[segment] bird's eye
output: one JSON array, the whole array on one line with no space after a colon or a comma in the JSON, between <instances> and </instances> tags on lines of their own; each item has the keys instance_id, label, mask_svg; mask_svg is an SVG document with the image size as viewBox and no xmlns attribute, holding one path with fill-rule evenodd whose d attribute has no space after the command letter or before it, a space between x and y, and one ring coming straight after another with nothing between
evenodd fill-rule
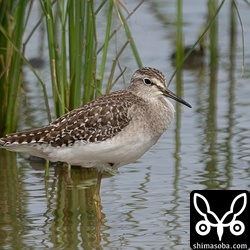
<instances>
[{"instance_id":1,"label":"bird's eye","mask_svg":"<svg viewBox=\"0 0 250 250\"><path fill-rule=\"evenodd\" d=\"M148 85L151 85L152 83L150 79L146 78L144 78L144 83Z\"/></svg>"}]
</instances>

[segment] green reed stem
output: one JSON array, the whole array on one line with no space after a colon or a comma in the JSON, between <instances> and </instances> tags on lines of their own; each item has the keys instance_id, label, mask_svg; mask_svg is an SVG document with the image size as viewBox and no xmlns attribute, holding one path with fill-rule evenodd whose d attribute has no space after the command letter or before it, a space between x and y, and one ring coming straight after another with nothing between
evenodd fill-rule
<instances>
[{"instance_id":1,"label":"green reed stem","mask_svg":"<svg viewBox=\"0 0 250 250\"><path fill-rule=\"evenodd\" d=\"M94 86L95 82L96 64L96 40L97 42L96 33L95 15L94 12L94 2L95 1L91 0L87 2L86 11L87 16L86 23L86 43L85 54L84 63L85 61L84 68L84 76L83 80L84 84L83 103L84 103L88 102L94 98Z\"/></svg>"},{"instance_id":2,"label":"green reed stem","mask_svg":"<svg viewBox=\"0 0 250 250\"><path fill-rule=\"evenodd\" d=\"M240 23L241 30L242 44L242 76L244 75L245 63L245 49L244 34L244 28L242 20L237 6L237 2L234 0L232 2L232 7L233 5L235 9L238 17L238 19Z\"/></svg>"},{"instance_id":3,"label":"green reed stem","mask_svg":"<svg viewBox=\"0 0 250 250\"><path fill-rule=\"evenodd\" d=\"M69 1L69 6L67 11L69 18L68 23L69 31L68 35L69 47L69 52L70 84L70 96L69 109L72 109L81 105L81 89L83 78L83 55L84 33L86 28L85 23L86 1Z\"/></svg>"},{"instance_id":4,"label":"green reed stem","mask_svg":"<svg viewBox=\"0 0 250 250\"><path fill-rule=\"evenodd\" d=\"M97 88L99 92L101 92L102 84L105 71L106 67L108 48L109 44L109 40L111 29L112 20L113 16L113 5L114 7L113 1L110 1L109 4L108 12L107 17L107 25L106 29L105 36L104 44L102 52L102 59L101 63L99 76L97 79ZM98 96L99 96L98 92L97 95Z\"/></svg>"},{"instance_id":5,"label":"green reed stem","mask_svg":"<svg viewBox=\"0 0 250 250\"><path fill-rule=\"evenodd\" d=\"M21 83L21 75L19 70L16 69L20 69L21 62L20 58L18 54L15 50L13 50L12 61L9 73L9 75L12 79L12 84L9 85L8 105L7 108L6 124L8 129L10 130L5 132L13 131L16 129L17 119L17 112L19 96L20 89ZM17 27L13 37L12 38L14 44L19 48L21 47L22 42L22 38L24 30L23 27L24 21L24 17L23 13L25 12L25 9L27 1L21 1L15 12L14 16L16 21L16 25L20 26L18 27Z\"/></svg>"},{"instance_id":6,"label":"green reed stem","mask_svg":"<svg viewBox=\"0 0 250 250\"><path fill-rule=\"evenodd\" d=\"M16 48L20 49L22 45L22 39L24 31L25 21L25 15L22 15L25 11L28 1L24 0L17 3L13 13L10 13L10 10L13 3L8 1L8 2L3 1L0 5L2 11L3 7L5 12L1 12L0 17L2 21L1 26L0 24L1 30L0 39L2 60L1 63L0 80L1 90L0 94L1 102L0 123L1 121L1 132L8 133L16 130L18 109L18 104L21 82L21 72L22 62L18 52L13 48L12 43Z\"/></svg>"},{"instance_id":7,"label":"green reed stem","mask_svg":"<svg viewBox=\"0 0 250 250\"><path fill-rule=\"evenodd\" d=\"M218 45L218 22L215 20L212 25L211 25L209 34L210 46L210 66L215 67L217 64L218 55L217 51ZM208 16L209 20L214 18L213 17L216 15L217 8L218 10L217 1L215 0L209 0L208 3Z\"/></svg>"},{"instance_id":8,"label":"green reed stem","mask_svg":"<svg viewBox=\"0 0 250 250\"><path fill-rule=\"evenodd\" d=\"M51 121L50 109L49 106L48 97L46 89L46 85L45 85L40 77L37 73L36 71L29 62L24 56L23 52L22 52L14 45L12 40L11 37L9 37L5 30L4 30L2 26L0 26L0 30L5 37L6 38L13 48L17 53L22 60L29 68L37 78L37 79L42 86L44 98L45 100L45 105L49 122ZM0 87L2 87L5 85L0 84ZM4 93L5 92L0 92L0 93ZM6 96L5 94L4 96Z\"/></svg>"},{"instance_id":9,"label":"green reed stem","mask_svg":"<svg viewBox=\"0 0 250 250\"><path fill-rule=\"evenodd\" d=\"M61 86L59 82L59 72L58 65L59 65L57 53L57 45L55 33L55 25L54 18L52 10L52 5L50 0L45 0L47 1L40 1L42 9L43 9L45 16L47 31L48 43L49 55L50 63L51 77L53 93L54 103L55 109L55 113L57 117L63 115L65 112L65 100L59 95L63 92Z\"/></svg>"},{"instance_id":10,"label":"green reed stem","mask_svg":"<svg viewBox=\"0 0 250 250\"><path fill-rule=\"evenodd\" d=\"M119 5L118 8L119 15L121 19L122 24L127 36L128 40L130 41L130 45L134 55L135 59L137 63L138 67L142 67L143 65L138 51L131 32L127 23L126 19L123 14Z\"/></svg>"},{"instance_id":11,"label":"green reed stem","mask_svg":"<svg viewBox=\"0 0 250 250\"><path fill-rule=\"evenodd\" d=\"M177 3L177 49L176 53L175 64L177 65L181 64L181 63L183 59L183 36L182 32L183 20L183 12L182 14L183 5L182 0L179 0L175 3Z\"/></svg>"},{"instance_id":12,"label":"green reed stem","mask_svg":"<svg viewBox=\"0 0 250 250\"><path fill-rule=\"evenodd\" d=\"M68 87L67 88L68 83L67 68L67 46L66 42L67 28L67 20L65 17L65 1L63 0L61 2L61 8L59 8L60 12L59 15L61 26L61 42L60 51L61 51L59 63L60 70L59 72L60 76L58 82L57 82L59 87L58 87L60 91L59 91L61 103L61 105L64 105L64 109L63 112L68 111L68 105L69 101L67 97Z\"/></svg>"},{"instance_id":13,"label":"green reed stem","mask_svg":"<svg viewBox=\"0 0 250 250\"><path fill-rule=\"evenodd\" d=\"M0 66L0 133L2 134L6 128L6 121L7 111L6 113L8 102L8 76L7 72L10 64L9 55L8 43L8 39L6 34L9 29L10 24L9 21L9 17L8 19L9 14L7 10L8 2L8 0L6 0L1 3L0 8L0 52L2 59L1 57Z\"/></svg>"}]
</instances>

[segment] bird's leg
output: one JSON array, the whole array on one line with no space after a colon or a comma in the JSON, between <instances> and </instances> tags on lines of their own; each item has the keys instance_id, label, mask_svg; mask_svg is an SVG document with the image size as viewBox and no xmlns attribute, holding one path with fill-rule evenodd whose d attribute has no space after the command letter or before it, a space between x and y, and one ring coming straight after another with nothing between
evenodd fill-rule
<instances>
[{"instance_id":1,"label":"bird's leg","mask_svg":"<svg viewBox=\"0 0 250 250\"><path fill-rule=\"evenodd\" d=\"M45 176L48 177L49 177L49 160L46 160L45 165Z\"/></svg>"},{"instance_id":2,"label":"bird's leg","mask_svg":"<svg viewBox=\"0 0 250 250\"><path fill-rule=\"evenodd\" d=\"M99 170L97 180L96 187L93 199L94 199L94 203L96 211L97 217L99 221L102 221L102 216L103 218L101 211L101 205L100 190L102 177L103 173L100 171Z\"/></svg>"},{"instance_id":3,"label":"bird's leg","mask_svg":"<svg viewBox=\"0 0 250 250\"><path fill-rule=\"evenodd\" d=\"M71 165L67 163L63 163L63 169L64 179L66 183L67 187L73 187L74 184L72 179L71 178Z\"/></svg>"},{"instance_id":4,"label":"bird's leg","mask_svg":"<svg viewBox=\"0 0 250 250\"><path fill-rule=\"evenodd\" d=\"M100 171L99 170L97 180L96 187L93 199L94 199L94 201L99 203L101 202L100 195L100 190L102 177L103 173Z\"/></svg>"}]
</instances>

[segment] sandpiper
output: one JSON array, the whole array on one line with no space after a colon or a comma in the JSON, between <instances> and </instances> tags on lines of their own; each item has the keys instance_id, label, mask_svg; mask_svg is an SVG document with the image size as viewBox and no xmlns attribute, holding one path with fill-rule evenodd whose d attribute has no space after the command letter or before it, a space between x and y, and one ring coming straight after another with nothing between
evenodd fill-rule
<instances>
[{"instance_id":1,"label":"sandpiper","mask_svg":"<svg viewBox=\"0 0 250 250\"><path fill-rule=\"evenodd\" d=\"M130 85L126 90L118 91L105 95L65 114L46 126L32 130L10 134L0 138L0 147L12 151L27 153L34 156L41 157L53 162L65 162L71 165L79 165L87 168L94 167L98 168L98 175L96 189L94 197L96 200L100 200L100 186L103 171L108 168L116 169L119 167L135 161L139 158L153 146L168 127L174 116L175 108L166 97L171 98L191 108L191 105L176 95L167 88L165 76L158 69L147 67L136 70L131 79Z\"/></svg>"}]
</instances>

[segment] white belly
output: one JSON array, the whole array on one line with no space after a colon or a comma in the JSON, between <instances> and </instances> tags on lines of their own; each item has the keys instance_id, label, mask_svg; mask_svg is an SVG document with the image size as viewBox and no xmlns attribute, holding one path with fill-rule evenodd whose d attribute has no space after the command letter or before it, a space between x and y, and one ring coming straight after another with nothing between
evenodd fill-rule
<instances>
[{"instance_id":1,"label":"white belly","mask_svg":"<svg viewBox=\"0 0 250 250\"><path fill-rule=\"evenodd\" d=\"M49 160L54 161L59 161L66 162L72 165L80 165L84 167L98 167L102 165L106 165L109 163L113 163L115 168L117 168L128 163L133 162L139 158L151 147L155 144L159 137L155 138L151 138L142 134L129 134L125 132L121 132L121 134L110 139L106 141L93 143L77 142L72 146L66 147L66 146L59 148L54 148L50 146L45 149L44 152L48 157Z\"/></svg>"}]
</instances>

